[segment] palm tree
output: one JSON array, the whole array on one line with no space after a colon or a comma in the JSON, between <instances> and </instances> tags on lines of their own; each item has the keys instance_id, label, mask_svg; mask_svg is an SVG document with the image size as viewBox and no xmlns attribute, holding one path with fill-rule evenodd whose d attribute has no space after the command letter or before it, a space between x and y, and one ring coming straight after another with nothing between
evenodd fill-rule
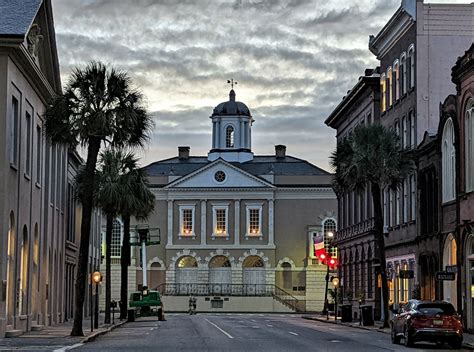
<instances>
[{"instance_id":1,"label":"palm tree","mask_svg":"<svg viewBox=\"0 0 474 352\"><path fill-rule=\"evenodd\" d=\"M383 215L381 193L386 187L393 189L399 189L404 179L414 171L414 161L413 152L401 149L399 136L392 131L377 123L366 126L362 126L355 129L352 135L342 140L332 154L330 160L331 166L335 169L334 182L334 188L338 196L348 192L362 190L370 186L374 210L374 226L376 241L376 251L380 265L380 270L382 285L384 327L388 327L388 285L386 273L385 245L383 231Z\"/></svg>"},{"instance_id":2,"label":"palm tree","mask_svg":"<svg viewBox=\"0 0 474 352\"><path fill-rule=\"evenodd\" d=\"M121 300L122 304L120 308L120 319L125 319L127 315L128 297L128 267L130 264L130 222L132 215L138 220L143 220L147 218L150 213L154 210L155 197L149 188L149 182L143 169L138 168L128 174L126 181L127 185L122 193L121 213L124 224L124 234L122 243L121 264Z\"/></svg>"},{"instance_id":3,"label":"palm tree","mask_svg":"<svg viewBox=\"0 0 474 352\"><path fill-rule=\"evenodd\" d=\"M111 305L111 251L113 222L120 210L119 204L121 202L124 185L127 183L126 179L129 173L137 168L137 161L132 153L127 153L120 149L109 148L100 154L100 168L97 174L98 187L97 196L97 205L101 207L106 216L106 267L105 298L105 323L110 323Z\"/></svg>"},{"instance_id":4,"label":"palm tree","mask_svg":"<svg viewBox=\"0 0 474 352\"><path fill-rule=\"evenodd\" d=\"M144 107L142 95L131 87L131 82L129 77L126 73L110 68L99 62L92 62L82 69L78 68L74 69L62 95L55 96L48 104L45 113L45 133L52 144L65 144L72 148L80 145L87 148L87 159L81 178L82 186L78 196L82 204L81 237L75 287L75 301L74 320L71 336L83 336L82 324L83 320L83 308L87 278L91 217L93 207L96 165L99 151L103 142L107 141L114 146L142 147L147 139L152 126L152 121Z\"/></svg>"}]
</instances>

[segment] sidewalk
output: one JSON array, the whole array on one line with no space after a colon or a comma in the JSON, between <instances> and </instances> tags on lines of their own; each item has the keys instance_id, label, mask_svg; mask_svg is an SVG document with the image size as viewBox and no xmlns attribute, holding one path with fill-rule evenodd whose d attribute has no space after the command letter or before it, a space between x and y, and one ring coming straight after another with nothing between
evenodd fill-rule
<instances>
[{"instance_id":1,"label":"sidewalk","mask_svg":"<svg viewBox=\"0 0 474 352\"><path fill-rule=\"evenodd\" d=\"M339 320L336 323L334 316L330 316L328 321L325 315L306 315L301 318L315 321L346 326L354 328L364 329L365 330L369 330L380 333L390 334L390 329L386 328L382 329L382 325L380 321L375 321L373 326L365 326L359 325L358 320L357 322L343 323ZM474 334L464 333L463 337L464 347L469 349L474 350Z\"/></svg>"},{"instance_id":2,"label":"sidewalk","mask_svg":"<svg viewBox=\"0 0 474 352\"><path fill-rule=\"evenodd\" d=\"M42 331L30 331L18 337L0 339L0 351L9 350L55 350L66 351L68 346L79 345L86 343L93 340L98 336L106 333L126 323L126 320L120 321L116 314L115 324L103 324L104 316L100 314L99 319L99 328L91 332L91 322L89 317L85 318L83 322L83 331L85 336L79 337L70 337L73 320L57 325L44 327Z\"/></svg>"}]
</instances>

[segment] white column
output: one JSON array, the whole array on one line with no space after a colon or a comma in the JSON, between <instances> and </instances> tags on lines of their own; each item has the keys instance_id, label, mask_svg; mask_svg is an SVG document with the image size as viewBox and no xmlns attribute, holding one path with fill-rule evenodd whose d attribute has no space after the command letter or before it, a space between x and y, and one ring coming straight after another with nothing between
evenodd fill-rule
<instances>
[{"instance_id":1,"label":"white column","mask_svg":"<svg viewBox=\"0 0 474 352\"><path fill-rule=\"evenodd\" d=\"M219 118L216 123L216 148L219 149L221 148L221 122Z\"/></svg>"},{"instance_id":2,"label":"white column","mask_svg":"<svg viewBox=\"0 0 474 352\"><path fill-rule=\"evenodd\" d=\"M240 120L240 148L245 148L245 136L244 121L242 120Z\"/></svg>"},{"instance_id":3,"label":"white column","mask_svg":"<svg viewBox=\"0 0 474 352\"><path fill-rule=\"evenodd\" d=\"M268 221L269 227L268 234L269 232L268 244L270 245L274 245L274 202L271 198L268 202Z\"/></svg>"},{"instance_id":4,"label":"white column","mask_svg":"<svg viewBox=\"0 0 474 352\"><path fill-rule=\"evenodd\" d=\"M212 149L216 148L216 122L213 121L212 124L213 129L212 134Z\"/></svg>"},{"instance_id":5,"label":"white column","mask_svg":"<svg viewBox=\"0 0 474 352\"><path fill-rule=\"evenodd\" d=\"M168 236L167 245L172 245L173 243L173 200L168 200L168 225L167 223L168 229Z\"/></svg>"},{"instance_id":6,"label":"white column","mask_svg":"<svg viewBox=\"0 0 474 352\"><path fill-rule=\"evenodd\" d=\"M251 123L252 123L251 119L249 119L248 124L247 132L248 136L247 135L248 141L247 146L250 150L252 147L251 130Z\"/></svg>"},{"instance_id":7,"label":"white column","mask_svg":"<svg viewBox=\"0 0 474 352\"><path fill-rule=\"evenodd\" d=\"M240 243L240 202L241 201L237 200L235 202L235 211L234 215L235 219L235 227L234 234L235 238L234 239L234 243L235 245L239 245Z\"/></svg>"},{"instance_id":8,"label":"white column","mask_svg":"<svg viewBox=\"0 0 474 352\"><path fill-rule=\"evenodd\" d=\"M141 243L142 257L142 274L143 274L142 278L143 282L142 286L144 286L148 287L147 280L147 267L146 248L146 241L142 241Z\"/></svg>"},{"instance_id":9,"label":"white column","mask_svg":"<svg viewBox=\"0 0 474 352\"><path fill-rule=\"evenodd\" d=\"M207 209L206 200L202 200L201 203L201 245L205 245L206 243L206 236L207 238L206 227Z\"/></svg>"}]
</instances>

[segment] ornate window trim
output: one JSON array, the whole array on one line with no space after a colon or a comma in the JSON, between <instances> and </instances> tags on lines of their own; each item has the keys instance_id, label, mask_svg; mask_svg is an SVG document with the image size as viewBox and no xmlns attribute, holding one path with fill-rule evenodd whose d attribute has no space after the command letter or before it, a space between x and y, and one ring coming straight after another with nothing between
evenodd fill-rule
<instances>
[{"instance_id":1,"label":"ornate window trim","mask_svg":"<svg viewBox=\"0 0 474 352\"><path fill-rule=\"evenodd\" d=\"M470 101L467 106L465 117L465 126L464 130L465 138L465 185L466 192L474 191L474 101Z\"/></svg>"},{"instance_id":2,"label":"ornate window trim","mask_svg":"<svg viewBox=\"0 0 474 352\"><path fill-rule=\"evenodd\" d=\"M448 118L443 126L443 130L441 143L442 157L442 202L445 203L454 200L456 195L455 188L456 173L455 150L455 135L453 122L451 118Z\"/></svg>"},{"instance_id":3,"label":"ornate window trim","mask_svg":"<svg viewBox=\"0 0 474 352\"><path fill-rule=\"evenodd\" d=\"M213 204L212 206L213 220L213 231L211 237L212 239L219 238L224 238L229 239L229 205L227 204ZM223 231L217 229L217 215L218 210L224 210L225 212L225 230Z\"/></svg>"},{"instance_id":4,"label":"ornate window trim","mask_svg":"<svg viewBox=\"0 0 474 352\"><path fill-rule=\"evenodd\" d=\"M253 238L259 238L260 240L263 238L262 221L263 207L261 203L259 204L247 204L246 207L246 232L245 237L246 239ZM253 210L258 210L259 212L258 228L258 232L254 232L252 233L250 229L250 211Z\"/></svg>"},{"instance_id":5,"label":"ornate window trim","mask_svg":"<svg viewBox=\"0 0 474 352\"><path fill-rule=\"evenodd\" d=\"M190 237L194 239L196 237L195 230L195 205L179 205L179 229L178 238L180 239L183 237ZM191 231L186 232L184 228L184 212L191 210Z\"/></svg>"}]
</instances>

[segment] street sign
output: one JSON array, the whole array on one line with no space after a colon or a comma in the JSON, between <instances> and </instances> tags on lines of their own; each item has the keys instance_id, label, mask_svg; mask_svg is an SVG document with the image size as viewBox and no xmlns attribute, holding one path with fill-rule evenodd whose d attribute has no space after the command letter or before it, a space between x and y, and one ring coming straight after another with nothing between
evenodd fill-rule
<instances>
[{"instance_id":1,"label":"street sign","mask_svg":"<svg viewBox=\"0 0 474 352\"><path fill-rule=\"evenodd\" d=\"M457 266L455 265L448 265L450 266L446 266L445 269L446 272L455 273L457 273Z\"/></svg>"},{"instance_id":2,"label":"street sign","mask_svg":"<svg viewBox=\"0 0 474 352\"><path fill-rule=\"evenodd\" d=\"M436 280L441 281L451 281L455 280L455 273L444 271L439 271L441 272L437 272L435 276L436 276Z\"/></svg>"},{"instance_id":3,"label":"street sign","mask_svg":"<svg viewBox=\"0 0 474 352\"><path fill-rule=\"evenodd\" d=\"M412 270L400 270L399 273L399 278L406 279L413 279L414 277L414 271Z\"/></svg>"}]
</instances>

